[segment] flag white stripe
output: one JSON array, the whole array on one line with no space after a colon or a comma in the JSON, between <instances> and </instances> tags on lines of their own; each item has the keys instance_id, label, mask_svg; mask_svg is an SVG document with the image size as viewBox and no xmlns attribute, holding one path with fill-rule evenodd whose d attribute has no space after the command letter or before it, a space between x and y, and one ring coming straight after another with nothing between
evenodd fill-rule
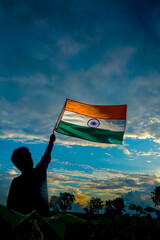
<instances>
[{"instance_id":1,"label":"flag white stripe","mask_svg":"<svg viewBox=\"0 0 160 240\"><path fill-rule=\"evenodd\" d=\"M77 125L87 127L91 126L96 128L119 132L123 132L125 130L126 120L116 120L100 119L95 120L94 119L83 115L72 112L65 110L65 111L61 120L65 122L66 122ZM92 119L94 120L92 121L91 119ZM93 124L93 125L90 124L94 123Z\"/></svg>"}]
</instances>

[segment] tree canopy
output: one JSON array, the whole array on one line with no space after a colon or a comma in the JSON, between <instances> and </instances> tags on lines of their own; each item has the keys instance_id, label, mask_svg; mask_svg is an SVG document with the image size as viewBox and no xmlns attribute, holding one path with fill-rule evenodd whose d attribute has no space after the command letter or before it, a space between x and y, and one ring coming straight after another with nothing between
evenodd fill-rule
<instances>
[{"instance_id":1,"label":"tree canopy","mask_svg":"<svg viewBox=\"0 0 160 240\"><path fill-rule=\"evenodd\" d=\"M50 202L50 207L54 210L52 211L56 211L60 210L64 212L66 212L68 210L70 211L72 209L72 205L75 200L75 196L73 194L66 192L62 192L64 193L60 193L58 198L58 196L52 196Z\"/></svg>"},{"instance_id":2,"label":"tree canopy","mask_svg":"<svg viewBox=\"0 0 160 240\"><path fill-rule=\"evenodd\" d=\"M117 198L113 200L106 200L105 203L106 209L106 213L112 215L113 213L120 214L121 214L123 209L124 209L124 203L123 199L119 197L120 198Z\"/></svg>"},{"instance_id":3,"label":"tree canopy","mask_svg":"<svg viewBox=\"0 0 160 240\"><path fill-rule=\"evenodd\" d=\"M103 200L102 202L101 198L97 198L93 197L89 200L91 201L88 201L87 205L87 209L89 209L89 212L92 213L97 213L102 209L103 205Z\"/></svg>"},{"instance_id":4,"label":"tree canopy","mask_svg":"<svg viewBox=\"0 0 160 240\"><path fill-rule=\"evenodd\" d=\"M155 203L155 207L156 206L160 205L160 186L157 186L153 192L151 192L151 200Z\"/></svg>"}]
</instances>

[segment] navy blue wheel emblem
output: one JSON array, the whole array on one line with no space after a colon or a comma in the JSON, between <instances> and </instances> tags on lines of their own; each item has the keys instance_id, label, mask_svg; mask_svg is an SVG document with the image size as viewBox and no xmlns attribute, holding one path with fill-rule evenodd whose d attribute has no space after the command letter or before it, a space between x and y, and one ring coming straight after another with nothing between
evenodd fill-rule
<instances>
[{"instance_id":1,"label":"navy blue wheel emblem","mask_svg":"<svg viewBox=\"0 0 160 240\"><path fill-rule=\"evenodd\" d=\"M99 127L100 123L100 121L98 119L94 118L93 118L91 119L87 122L87 125L90 127L96 128Z\"/></svg>"}]
</instances>

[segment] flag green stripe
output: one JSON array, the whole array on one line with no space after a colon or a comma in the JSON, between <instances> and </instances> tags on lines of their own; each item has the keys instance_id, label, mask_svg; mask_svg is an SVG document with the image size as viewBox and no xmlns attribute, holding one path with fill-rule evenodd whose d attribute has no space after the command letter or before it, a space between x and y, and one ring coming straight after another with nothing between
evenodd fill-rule
<instances>
[{"instance_id":1,"label":"flag green stripe","mask_svg":"<svg viewBox=\"0 0 160 240\"><path fill-rule=\"evenodd\" d=\"M103 143L118 144L122 144L124 132L118 132L107 130L96 128L86 127L80 126L62 121L61 120L59 124L56 132L67 135L84 139L90 141Z\"/></svg>"}]
</instances>

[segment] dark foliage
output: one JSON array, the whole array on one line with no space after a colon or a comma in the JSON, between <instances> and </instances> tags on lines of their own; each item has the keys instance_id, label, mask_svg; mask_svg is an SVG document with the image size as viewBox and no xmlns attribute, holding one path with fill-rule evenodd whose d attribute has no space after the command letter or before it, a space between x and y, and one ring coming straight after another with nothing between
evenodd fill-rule
<instances>
[{"instance_id":1,"label":"dark foliage","mask_svg":"<svg viewBox=\"0 0 160 240\"><path fill-rule=\"evenodd\" d=\"M137 216L121 215L109 217L107 215L97 214L90 216L83 214L59 214L54 216L50 218L43 218L35 211L28 215L20 215L11 211L4 207L0 205L0 212L1 234L3 240L7 239L18 240L22 239L31 240L48 240L52 239L57 240L79 240L83 239L94 240L134 240L155 240L160 234L160 218L154 219L148 216L144 217Z\"/></svg>"},{"instance_id":2,"label":"dark foliage","mask_svg":"<svg viewBox=\"0 0 160 240\"><path fill-rule=\"evenodd\" d=\"M62 194L61 192L59 196L52 196L50 200L50 206L54 212L58 212L60 210L64 212L66 212L68 210L70 211L72 208L72 204L73 204L75 200L75 196L72 194L67 192L63 192Z\"/></svg>"},{"instance_id":3,"label":"dark foliage","mask_svg":"<svg viewBox=\"0 0 160 240\"><path fill-rule=\"evenodd\" d=\"M106 215L111 216L113 216L119 214L119 215L122 214L122 209L123 211L125 204L124 206L124 202L122 198L117 198L113 200L106 200L105 203L105 211Z\"/></svg>"},{"instance_id":4,"label":"dark foliage","mask_svg":"<svg viewBox=\"0 0 160 240\"><path fill-rule=\"evenodd\" d=\"M103 201L99 198L92 197L90 200L91 201L88 201L86 209L85 207L84 210L87 212L85 213L89 213L92 214L97 213L102 209L103 205Z\"/></svg>"},{"instance_id":5,"label":"dark foliage","mask_svg":"<svg viewBox=\"0 0 160 240\"><path fill-rule=\"evenodd\" d=\"M155 240L156 238L160 233L160 224L159 220L144 218L137 216L130 217L129 215L122 215L118 216L118 215L112 218L102 217L97 218L94 222L94 220L81 224L77 222L74 223L68 226L65 233L65 239L79 240L84 238L88 239L97 240L97 239L102 240L129 240L127 239L134 240L144 240L148 239L151 240Z\"/></svg>"},{"instance_id":6,"label":"dark foliage","mask_svg":"<svg viewBox=\"0 0 160 240\"><path fill-rule=\"evenodd\" d=\"M156 206L160 205L160 186L157 186L153 192L151 192L151 200L155 203L155 207Z\"/></svg>"}]
</instances>

